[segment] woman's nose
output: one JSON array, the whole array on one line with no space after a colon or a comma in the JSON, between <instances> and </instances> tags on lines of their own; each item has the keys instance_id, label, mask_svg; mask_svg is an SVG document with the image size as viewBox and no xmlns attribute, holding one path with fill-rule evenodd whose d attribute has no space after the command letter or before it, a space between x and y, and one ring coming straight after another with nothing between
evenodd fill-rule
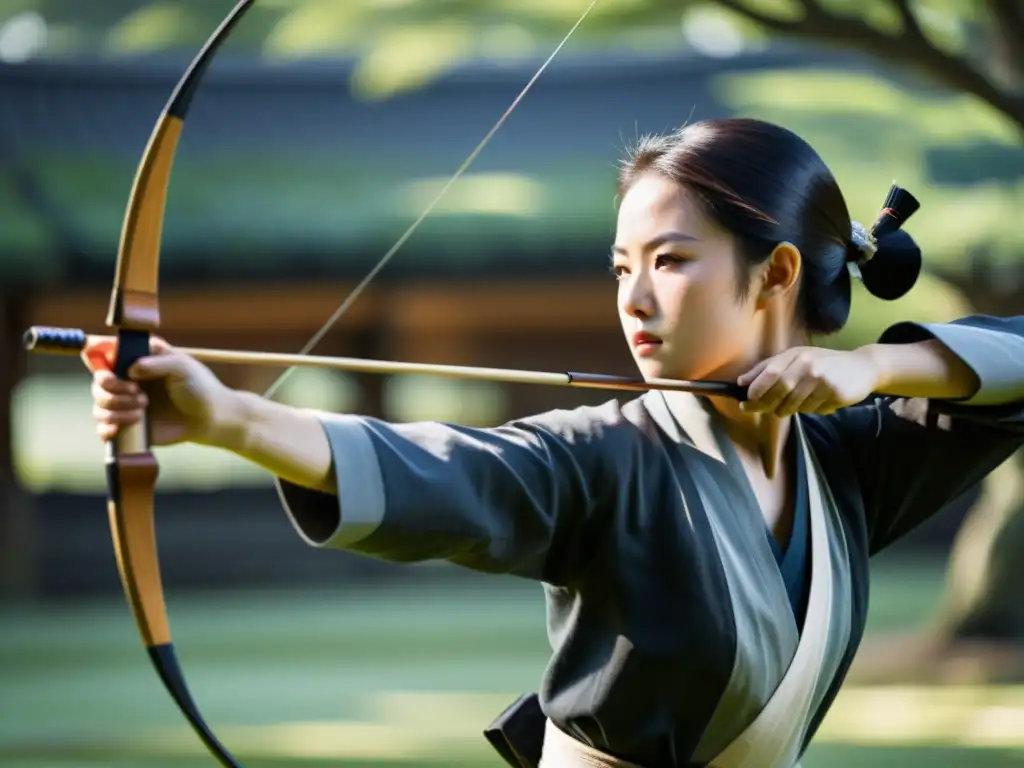
<instances>
[{"instance_id":1,"label":"woman's nose","mask_svg":"<svg viewBox=\"0 0 1024 768\"><path fill-rule=\"evenodd\" d=\"M624 287L622 303L623 311L630 316L638 319L651 317L654 313L655 302L649 281L643 275L638 275L628 281Z\"/></svg>"}]
</instances>

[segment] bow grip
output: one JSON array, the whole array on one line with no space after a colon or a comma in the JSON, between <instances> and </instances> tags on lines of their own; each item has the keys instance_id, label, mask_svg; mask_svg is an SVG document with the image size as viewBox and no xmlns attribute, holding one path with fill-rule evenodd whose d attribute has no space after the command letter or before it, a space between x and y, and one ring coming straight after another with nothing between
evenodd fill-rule
<instances>
[{"instance_id":1,"label":"bow grip","mask_svg":"<svg viewBox=\"0 0 1024 768\"><path fill-rule=\"evenodd\" d=\"M128 379L128 370L138 360L150 354L150 340L151 336L149 331L126 329L119 329L117 348L113 369L116 376L121 379Z\"/></svg>"},{"instance_id":2,"label":"bow grip","mask_svg":"<svg viewBox=\"0 0 1024 768\"><path fill-rule=\"evenodd\" d=\"M137 330L120 328L117 335L118 343L112 372L120 379L125 380L129 378L128 371L137 360L150 354L150 332L146 330ZM113 457L144 454L149 454L149 432L147 418L131 426L123 428L113 440Z\"/></svg>"}]
</instances>

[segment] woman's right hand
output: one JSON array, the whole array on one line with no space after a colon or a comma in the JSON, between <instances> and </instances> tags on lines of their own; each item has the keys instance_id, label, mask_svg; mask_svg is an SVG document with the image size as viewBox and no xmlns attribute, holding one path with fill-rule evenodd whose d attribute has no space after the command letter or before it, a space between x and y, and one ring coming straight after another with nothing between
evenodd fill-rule
<instances>
[{"instance_id":1,"label":"woman's right hand","mask_svg":"<svg viewBox=\"0 0 1024 768\"><path fill-rule=\"evenodd\" d=\"M121 428L138 423L148 411L151 445L164 445L189 442L217 445L226 444L228 434L241 428L239 394L228 388L203 364L191 357L177 352L160 338L151 338L151 354L138 360L129 370L130 381L118 379L112 370L116 353L116 339L105 337L90 340L82 354L83 359L93 374L92 393L94 418L100 438L111 440Z\"/></svg>"}]
</instances>

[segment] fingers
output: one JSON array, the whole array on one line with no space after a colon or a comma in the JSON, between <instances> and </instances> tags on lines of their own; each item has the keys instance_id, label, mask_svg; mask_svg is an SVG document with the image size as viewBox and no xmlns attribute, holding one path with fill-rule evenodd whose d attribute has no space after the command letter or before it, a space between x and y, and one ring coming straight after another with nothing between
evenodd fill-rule
<instances>
[{"instance_id":1,"label":"fingers","mask_svg":"<svg viewBox=\"0 0 1024 768\"><path fill-rule=\"evenodd\" d=\"M757 378L763 371L767 365L771 362L772 358L768 358L761 361L748 371L737 378L737 383L742 386L747 386Z\"/></svg>"},{"instance_id":2,"label":"fingers","mask_svg":"<svg viewBox=\"0 0 1024 768\"><path fill-rule=\"evenodd\" d=\"M102 440L112 440L123 427L134 425L144 419L149 401L138 382L187 374L187 359L182 356L173 354L171 346L161 338L152 336L150 346L151 354L136 361L128 371L129 380L119 379L113 372L117 351L117 339L110 337L91 337L81 355L87 366L94 373L91 391L93 402L93 416L98 434Z\"/></svg>"},{"instance_id":3,"label":"fingers","mask_svg":"<svg viewBox=\"0 0 1024 768\"><path fill-rule=\"evenodd\" d=\"M174 377L184 378L188 374L189 359L182 355L172 353L169 347L161 347L154 355L140 358L129 368L128 374L131 379L138 381L144 381Z\"/></svg>"},{"instance_id":4,"label":"fingers","mask_svg":"<svg viewBox=\"0 0 1024 768\"><path fill-rule=\"evenodd\" d=\"M105 372L101 372L96 375L92 388L92 395L94 404L105 409L122 410L145 408L148 404L148 399L135 383L119 380L111 374L104 375Z\"/></svg>"},{"instance_id":5,"label":"fingers","mask_svg":"<svg viewBox=\"0 0 1024 768\"><path fill-rule=\"evenodd\" d=\"M775 411L775 415L781 419L793 415L799 411L807 412L807 400L819 390L818 383L815 379L803 379L788 394L784 394Z\"/></svg>"},{"instance_id":6,"label":"fingers","mask_svg":"<svg viewBox=\"0 0 1024 768\"><path fill-rule=\"evenodd\" d=\"M755 374L748 386L747 399L742 405L743 410L757 412L773 412L797 384L800 377L799 372L792 363L792 356L784 352L783 354L761 362L746 375Z\"/></svg>"},{"instance_id":7,"label":"fingers","mask_svg":"<svg viewBox=\"0 0 1024 768\"><path fill-rule=\"evenodd\" d=\"M99 436L105 440L112 439L122 427L136 424L145 417L145 410L148 405L148 399L137 383L118 379L114 373L108 370L97 370L94 375L91 390L93 402L93 416Z\"/></svg>"},{"instance_id":8,"label":"fingers","mask_svg":"<svg viewBox=\"0 0 1024 768\"><path fill-rule=\"evenodd\" d=\"M840 407L832 394L827 388L819 387L799 405L799 411L806 413L812 413L824 415L832 413Z\"/></svg>"},{"instance_id":9,"label":"fingers","mask_svg":"<svg viewBox=\"0 0 1024 768\"><path fill-rule=\"evenodd\" d=\"M93 383L92 387L94 394L98 389L115 394L136 394L141 391L139 385L132 381L119 379L111 370L100 370L93 374Z\"/></svg>"},{"instance_id":10,"label":"fingers","mask_svg":"<svg viewBox=\"0 0 1024 768\"><path fill-rule=\"evenodd\" d=\"M133 425L143 420L146 414L142 409L132 410L107 410L94 405L93 416L97 424L97 432L102 439L107 440L112 439L123 427Z\"/></svg>"},{"instance_id":11,"label":"fingers","mask_svg":"<svg viewBox=\"0 0 1024 768\"><path fill-rule=\"evenodd\" d=\"M763 361L738 379L738 383L749 380L747 400L740 405L744 411L776 415L781 419L799 412L809 413L834 411L834 394L828 381L818 374L813 357L799 349L792 349Z\"/></svg>"},{"instance_id":12,"label":"fingers","mask_svg":"<svg viewBox=\"0 0 1024 768\"><path fill-rule=\"evenodd\" d=\"M172 349L171 345L166 342L162 337L154 336L150 336L150 350L152 355L160 355L170 353Z\"/></svg>"}]
</instances>

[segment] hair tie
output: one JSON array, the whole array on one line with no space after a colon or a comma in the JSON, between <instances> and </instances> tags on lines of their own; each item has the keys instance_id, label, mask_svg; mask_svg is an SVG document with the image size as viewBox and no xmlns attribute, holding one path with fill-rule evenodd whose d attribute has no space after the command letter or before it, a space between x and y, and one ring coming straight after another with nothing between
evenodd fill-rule
<instances>
[{"instance_id":1,"label":"hair tie","mask_svg":"<svg viewBox=\"0 0 1024 768\"><path fill-rule=\"evenodd\" d=\"M863 275L859 265L869 262L879 250L877 240L871 232L859 222L851 221L851 238L847 250L846 266L850 274L854 279L863 281Z\"/></svg>"},{"instance_id":2,"label":"hair tie","mask_svg":"<svg viewBox=\"0 0 1024 768\"><path fill-rule=\"evenodd\" d=\"M878 243L876 237L865 227L860 222L852 221L851 242L854 247L853 256L852 260L859 264L870 260L878 252Z\"/></svg>"}]
</instances>

